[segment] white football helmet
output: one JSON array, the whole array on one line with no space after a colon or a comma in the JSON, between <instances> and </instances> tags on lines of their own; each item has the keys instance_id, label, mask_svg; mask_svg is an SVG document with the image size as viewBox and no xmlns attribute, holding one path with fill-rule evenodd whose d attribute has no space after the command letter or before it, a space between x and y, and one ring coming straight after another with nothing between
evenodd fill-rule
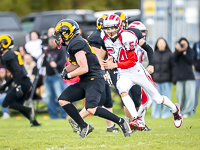
<instances>
[{"instance_id":1,"label":"white football helmet","mask_svg":"<svg viewBox=\"0 0 200 150\"><path fill-rule=\"evenodd\" d=\"M140 30L145 40L146 40L147 34L148 32L145 25L141 22L139 21L135 21L129 24L129 28L135 28Z\"/></svg>"}]
</instances>

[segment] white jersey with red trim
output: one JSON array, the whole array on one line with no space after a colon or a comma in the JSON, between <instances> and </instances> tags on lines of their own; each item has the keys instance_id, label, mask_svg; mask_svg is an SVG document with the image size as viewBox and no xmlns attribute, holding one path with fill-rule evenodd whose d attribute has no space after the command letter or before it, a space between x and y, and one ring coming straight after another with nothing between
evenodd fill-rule
<instances>
[{"instance_id":1,"label":"white jersey with red trim","mask_svg":"<svg viewBox=\"0 0 200 150\"><path fill-rule=\"evenodd\" d=\"M121 33L114 42L104 33L106 32L101 32L101 38L103 39L105 46L107 50L108 55L112 56L113 57L115 61L119 63L124 62L128 60L127 52L130 51L135 51L135 49L138 45L137 44L137 38L135 34L131 31L127 30L123 30ZM135 54L136 58L134 58L135 63L137 63L138 59L137 58L137 54L136 56ZM118 70L121 70L119 67Z\"/></svg>"}]
</instances>

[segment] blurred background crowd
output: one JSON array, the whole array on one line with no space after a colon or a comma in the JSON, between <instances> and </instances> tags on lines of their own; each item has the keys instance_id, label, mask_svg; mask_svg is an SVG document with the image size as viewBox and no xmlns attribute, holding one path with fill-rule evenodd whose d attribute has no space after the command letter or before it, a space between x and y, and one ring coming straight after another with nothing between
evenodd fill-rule
<instances>
[{"instance_id":1,"label":"blurred background crowd","mask_svg":"<svg viewBox=\"0 0 200 150\"><path fill-rule=\"evenodd\" d=\"M33 101L38 102L45 102L49 115L51 119L62 118L66 118L67 115L57 102L57 98L66 87L79 81L78 77L70 80L62 81L60 74L65 64L69 64L65 52L65 46L59 51L53 35L56 23L60 20L66 18L74 19L79 23L81 30L81 35L85 38L93 32L96 28L96 19L103 14L108 14L120 11L124 13L129 19L129 23L137 20L142 22L146 25L148 33L147 37L147 41L154 50L154 72L152 76L156 84L158 89L161 94L171 98L172 88L172 84L176 85L176 97L181 109L181 113L185 119L194 114L198 103L198 98L200 82L200 59L199 22L200 12L199 8L200 2L199 0L125 0L102 0L102 2L90 0L61 0L57 1L51 0L2 0L0 3L0 35L5 34L9 34L14 37L15 45L14 50L20 53L24 61L24 65L31 80L35 86ZM171 117L171 113L167 107L152 103L151 115L155 118L167 118ZM5 83L10 77L1 60L0 71L0 84ZM1 107L2 115L3 120L9 118L11 114L9 109ZM0 104L4 100L8 86L5 91L0 91ZM147 66L148 59L142 63ZM31 93L27 100L31 97Z\"/></svg>"}]
</instances>

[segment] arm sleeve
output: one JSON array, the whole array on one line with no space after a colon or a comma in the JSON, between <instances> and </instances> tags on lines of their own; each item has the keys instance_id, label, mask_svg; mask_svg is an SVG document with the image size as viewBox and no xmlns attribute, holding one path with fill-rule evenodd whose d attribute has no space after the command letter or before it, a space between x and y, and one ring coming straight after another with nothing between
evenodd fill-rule
<instances>
[{"instance_id":1,"label":"arm sleeve","mask_svg":"<svg viewBox=\"0 0 200 150\"><path fill-rule=\"evenodd\" d=\"M149 61L149 65L154 65L154 59L153 54L153 50L146 42L141 46L147 53L148 59Z\"/></svg>"},{"instance_id":2,"label":"arm sleeve","mask_svg":"<svg viewBox=\"0 0 200 150\"><path fill-rule=\"evenodd\" d=\"M135 61L137 60L137 56L135 52L133 51L127 51L127 54L128 60L124 62L117 63L118 68L125 69L127 69L131 67L135 66Z\"/></svg>"}]
</instances>

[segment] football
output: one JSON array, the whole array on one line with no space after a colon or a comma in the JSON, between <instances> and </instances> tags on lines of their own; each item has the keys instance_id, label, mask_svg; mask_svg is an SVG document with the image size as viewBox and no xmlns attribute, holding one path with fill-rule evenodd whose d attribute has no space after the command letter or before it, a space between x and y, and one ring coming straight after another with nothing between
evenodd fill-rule
<instances>
[{"instance_id":1,"label":"football","mask_svg":"<svg viewBox=\"0 0 200 150\"><path fill-rule=\"evenodd\" d=\"M79 67L80 66L76 65L70 64L71 65L67 65L66 68L67 73L69 73L73 71Z\"/></svg>"}]
</instances>

